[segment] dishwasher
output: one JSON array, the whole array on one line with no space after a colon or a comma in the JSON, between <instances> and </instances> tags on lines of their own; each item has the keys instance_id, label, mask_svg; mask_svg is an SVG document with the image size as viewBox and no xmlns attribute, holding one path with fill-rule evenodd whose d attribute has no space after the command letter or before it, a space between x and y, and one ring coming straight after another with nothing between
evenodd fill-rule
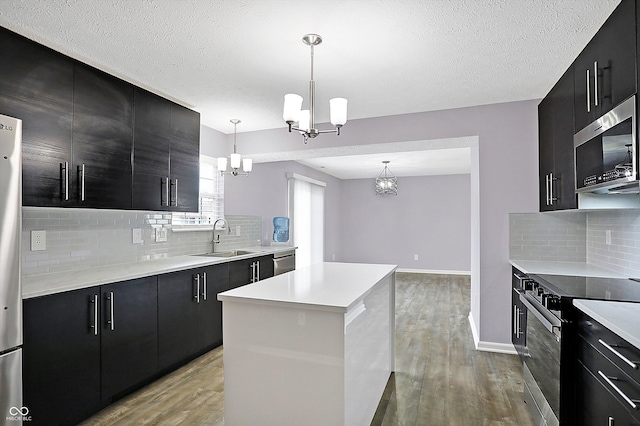
<instances>
[{"instance_id":1,"label":"dishwasher","mask_svg":"<svg viewBox=\"0 0 640 426\"><path fill-rule=\"evenodd\" d=\"M295 270L295 249L291 249L278 252L273 255L274 269L274 275L278 275Z\"/></svg>"}]
</instances>

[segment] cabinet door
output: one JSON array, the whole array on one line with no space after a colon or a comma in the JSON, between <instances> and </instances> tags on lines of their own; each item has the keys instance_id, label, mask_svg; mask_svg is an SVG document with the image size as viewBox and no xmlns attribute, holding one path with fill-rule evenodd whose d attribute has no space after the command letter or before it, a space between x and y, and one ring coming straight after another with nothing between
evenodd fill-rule
<instances>
[{"instance_id":1,"label":"cabinet door","mask_svg":"<svg viewBox=\"0 0 640 426\"><path fill-rule=\"evenodd\" d=\"M554 171L552 183L553 193L553 206L555 210L572 209L577 209L577 196L575 192L574 136L573 111L574 106L573 99L573 88L574 70L572 66L558 81L553 90L553 143Z\"/></svg>"},{"instance_id":2,"label":"cabinet door","mask_svg":"<svg viewBox=\"0 0 640 426\"><path fill-rule=\"evenodd\" d=\"M263 256L258 258L257 260L259 263L259 279L261 280L269 278L274 276L274 270L273 255Z\"/></svg>"},{"instance_id":3,"label":"cabinet door","mask_svg":"<svg viewBox=\"0 0 640 426\"><path fill-rule=\"evenodd\" d=\"M229 263L229 285L230 289L236 288L251 283L253 275L253 270L252 266L255 259L251 258L252 259L247 259L237 260Z\"/></svg>"},{"instance_id":4,"label":"cabinet door","mask_svg":"<svg viewBox=\"0 0 640 426\"><path fill-rule=\"evenodd\" d=\"M199 178L200 118L199 113L172 103L171 110L171 128L170 155L170 176L171 180L170 195L170 210L184 212L198 212Z\"/></svg>"},{"instance_id":5,"label":"cabinet door","mask_svg":"<svg viewBox=\"0 0 640 426\"><path fill-rule=\"evenodd\" d=\"M137 88L134 91L134 129L133 154L132 209L151 210L155 211L168 210L169 206L169 169L171 118L171 102L144 90Z\"/></svg>"},{"instance_id":6,"label":"cabinet door","mask_svg":"<svg viewBox=\"0 0 640 426\"><path fill-rule=\"evenodd\" d=\"M157 277L149 277L140 279L107 285L101 287L102 299L102 354L101 363L102 399L105 400L150 377L158 371L157 296Z\"/></svg>"},{"instance_id":7,"label":"cabinet door","mask_svg":"<svg viewBox=\"0 0 640 426\"><path fill-rule=\"evenodd\" d=\"M551 91L541 102L538 107L539 141L539 201L540 211L550 211L554 209L550 199L551 193L550 184L549 180L554 170L553 143L553 99Z\"/></svg>"},{"instance_id":8,"label":"cabinet door","mask_svg":"<svg viewBox=\"0 0 640 426\"><path fill-rule=\"evenodd\" d=\"M575 108L575 133L582 129L636 92L636 31L635 27L636 13L635 0L623 0L578 57L575 62L575 94L574 98Z\"/></svg>"},{"instance_id":9,"label":"cabinet door","mask_svg":"<svg viewBox=\"0 0 640 426\"><path fill-rule=\"evenodd\" d=\"M99 288L95 287L24 300L24 351L23 375L24 405L29 408L33 425L70 424L83 419L85 411L90 412L100 404L100 333L95 327L99 305Z\"/></svg>"},{"instance_id":10,"label":"cabinet door","mask_svg":"<svg viewBox=\"0 0 640 426\"><path fill-rule=\"evenodd\" d=\"M3 28L0 28L0 48L4 66L0 66L0 113L18 118L23 121L23 206L59 206L64 204L63 186L61 165L71 162L72 119L73 109L73 60Z\"/></svg>"},{"instance_id":11,"label":"cabinet door","mask_svg":"<svg viewBox=\"0 0 640 426\"><path fill-rule=\"evenodd\" d=\"M77 64L75 68L74 90L73 161L72 175L76 181L73 190L79 206L88 207L126 209L131 208L131 177L132 119L133 91L132 86L123 81L85 65Z\"/></svg>"},{"instance_id":12,"label":"cabinet door","mask_svg":"<svg viewBox=\"0 0 640 426\"><path fill-rule=\"evenodd\" d=\"M203 294L201 295L200 314L199 322L202 327L202 333L204 337L204 347L214 347L222 344L222 302L217 300L217 294L227 289L229 285L229 272L228 263L212 266L205 269L206 277L206 285L203 289Z\"/></svg>"},{"instance_id":13,"label":"cabinet door","mask_svg":"<svg viewBox=\"0 0 640 426\"><path fill-rule=\"evenodd\" d=\"M578 371L577 402L576 413L579 415L578 424L585 426L591 426L610 425L621 426L640 425L640 422L632 416L627 408L623 406L609 390L604 387L600 382L582 363L578 363Z\"/></svg>"},{"instance_id":14,"label":"cabinet door","mask_svg":"<svg viewBox=\"0 0 640 426\"><path fill-rule=\"evenodd\" d=\"M193 270L186 270L158 276L158 323L159 345L159 366L161 370L188 359L202 348L202 341L201 328L199 328L200 318L199 305L202 301L202 281L197 285L196 278L201 271Z\"/></svg>"}]
</instances>

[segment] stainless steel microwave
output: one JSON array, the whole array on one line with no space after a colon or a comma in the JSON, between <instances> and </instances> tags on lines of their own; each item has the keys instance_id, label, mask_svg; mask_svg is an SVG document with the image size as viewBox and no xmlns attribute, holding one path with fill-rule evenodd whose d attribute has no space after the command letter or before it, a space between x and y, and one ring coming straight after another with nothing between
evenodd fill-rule
<instances>
[{"instance_id":1,"label":"stainless steel microwave","mask_svg":"<svg viewBox=\"0 0 640 426\"><path fill-rule=\"evenodd\" d=\"M640 191L637 162L638 151L636 129L636 96L633 96L574 135L575 183L576 192L615 193L636 193Z\"/></svg>"}]
</instances>

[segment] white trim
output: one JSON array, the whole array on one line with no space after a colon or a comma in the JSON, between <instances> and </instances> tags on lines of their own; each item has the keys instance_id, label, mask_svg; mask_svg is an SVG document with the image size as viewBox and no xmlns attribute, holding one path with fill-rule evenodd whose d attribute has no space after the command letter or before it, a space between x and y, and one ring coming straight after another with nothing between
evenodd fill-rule
<instances>
[{"instance_id":1,"label":"white trim","mask_svg":"<svg viewBox=\"0 0 640 426\"><path fill-rule=\"evenodd\" d=\"M440 270L421 269L401 268L397 268L397 272L413 273L432 274L456 275L471 275L471 271Z\"/></svg>"},{"instance_id":2,"label":"white trim","mask_svg":"<svg viewBox=\"0 0 640 426\"><path fill-rule=\"evenodd\" d=\"M513 345L509 343L507 344L503 343L489 342L480 341L472 314L470 312L468 317L473 337L474 343L476 350L480 351L506 354L517 355L517 351Z\"/></svg>"},{"instance_id":3,"label":"white trim","mask_svg":"<svg viewBox=\"0 0 640 426\"><path fill-rule=\"evenodd\" d=\"M326 183L321 181L317 180L301 175L297 174L298 173L287 172L286 175L287 178L290 179L292 178L308 182L312 184L318 185L324 187L326 187Z\"/></svg>"}]
</instances>

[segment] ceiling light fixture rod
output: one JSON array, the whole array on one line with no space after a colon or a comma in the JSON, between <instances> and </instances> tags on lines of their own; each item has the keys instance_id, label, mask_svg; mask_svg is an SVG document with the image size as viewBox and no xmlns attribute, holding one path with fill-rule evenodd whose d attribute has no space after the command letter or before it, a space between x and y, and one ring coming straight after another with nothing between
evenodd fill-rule
<instances>
[{"instance_id":1,"label":"ceiling light fixture rod","mask_svg":"<svg viewBox=\"0 0 640 426\"><path fill-rule=\"evenodd\" d=\"M301 110L301 105L303 100L301 96L294 94L289 94L285 95L283 118L288 125L289 132L295 130L301 133L304 139L304 143L307 143L309 138L315 138L318 134L325 133L335 133L340 136L340 128L347 122L347 100L343 98L334 98L330 100L330 110L331 122L335 127L335 129L327 130L319 130L315 128L315 92L314 69L314 46L319 45L322 41L321 35L313 34L307 34L302 39L304 43L310 47L310 59L309 106L309 110ZM294 122L299 122L298 127L293 126Z\"/></svg>"}]
</instances>

